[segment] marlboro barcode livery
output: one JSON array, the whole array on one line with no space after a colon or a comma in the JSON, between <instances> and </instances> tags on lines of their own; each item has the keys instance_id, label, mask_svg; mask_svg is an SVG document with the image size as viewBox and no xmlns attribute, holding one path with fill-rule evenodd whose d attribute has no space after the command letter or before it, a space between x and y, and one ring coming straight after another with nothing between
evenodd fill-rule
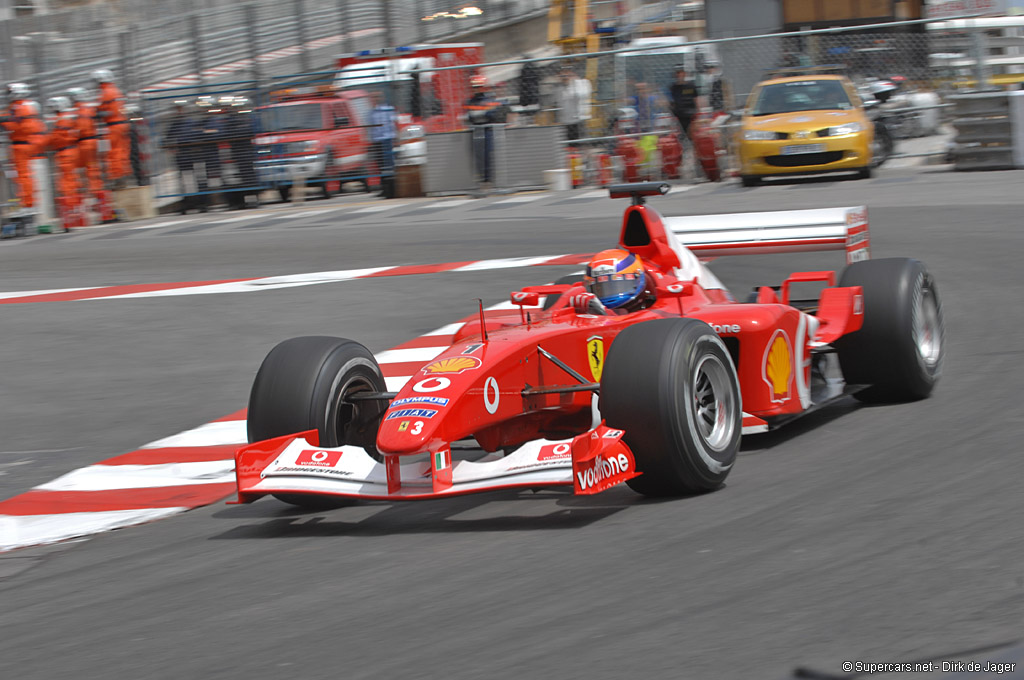
<instances>
[{"instance_id":1,"label":"marlboro barcode livery","mask_svg":"<svg viewBox=\"0 0 1024 680\"><path fill-rule=\"evenodd\" d=\"M250 502L268 494L299 506L317 506L344 497L410 500L509 488L568 487L578 494L595 494L623 482L639 493L658 496L707 492L721 487L736 461L741 435L767 431L850 393L865 401L911 400L929 396L942 371L944 320L935 282L920 261L900 258L871 260L865 207L664 219L644 198L667 193L668 185L650 183L611 186L612 197L630 198L617 244L593 257L584 274L513 292L507 310L474 313L441 354L422 362L412 350L402 384L388 383L372 353L355 341L328 337L298 337L281 343L264 359L251 390L248 414L249 442L236 455L238 502ZM831 271L796 272L777 286L761 286L744 302L738 302L704 263L719 254L845 250L848 266L838 275ZM822 287L815 299L794 299L793 283Z\"/></svg>"}]
</instances>

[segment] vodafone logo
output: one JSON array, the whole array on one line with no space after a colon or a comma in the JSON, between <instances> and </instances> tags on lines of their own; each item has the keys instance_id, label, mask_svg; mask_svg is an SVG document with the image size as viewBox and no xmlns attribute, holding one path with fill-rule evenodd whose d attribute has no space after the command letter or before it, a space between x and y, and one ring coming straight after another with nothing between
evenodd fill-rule
<instances>
[{"instance_id":1,"label":"vodafone logo","mask_svg":"<svg viewBox=\"0 0 1024 680\"><path fill-rule=\"evenodd\" d=\"M296 465L300 465L316 467L334 467L339 461L343 453L339 451L311 450L303 450L298 456L296 460Z\"/></svg>"},{"instance_id":2,"label":"vodafone logo","mask_svg":"<svg viewBox=\"0 0 1024 680\"><path fill-rule=\"evenodd\" d=\"M570 446L567 442L553 445L547 445L541 448L537 456L538 461L558 460L570 457Z\"/></svg>"},{"instance_id":3,"label":"vodafone logo","mask_svg":"<svg viewBox=\"0 0 1024 680\"><path fill-rule=\"evenodd\" d=\"M433 377L419 381L413 385L413 391L419 393L430 393L440 391L447 388L451 385L451 379L444 377Z\"/></svg>"},{"instance_id":4,"label":"vodafone logo","mask_svg":"<svg viewBox=\"0 0 1024 680\"><path fill-rule=\"evenodd\" d=\"M628 457L623 453L605 458L599 455L595 458L592 467L576 473L578 484L583 491L599 484L609 478L629 472L630 462Z\"/></svg>"}]
</instances>

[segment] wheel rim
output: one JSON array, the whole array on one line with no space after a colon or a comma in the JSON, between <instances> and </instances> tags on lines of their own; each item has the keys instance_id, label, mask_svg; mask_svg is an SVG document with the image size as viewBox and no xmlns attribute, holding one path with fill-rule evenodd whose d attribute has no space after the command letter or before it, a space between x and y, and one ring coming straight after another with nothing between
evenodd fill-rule
<instances>
[{"instance_id":1,"label":"wheel rim","mask_svg":"<svg viewBox=\"0 0 1024 680\"><path fill-rule=\"evenodd\" d=\"M730 373L718 356L706 355L700 360L693 374L693 419L698 431L708 447L720 452L729 446L735 428L736 404L731 385Z\"/></svg>"},{"instance_id":2,"label":"wheel rim","mask_svg":"<svg viewBox=\"0 0 1024 680\"><path fill-rule=\"evenodd\" d=\"M923 287L915 311L914 340L919 354L927 366L933 367L938 363L941 352L941 325L938 304L934 291L929 287Z\"/></svg>"},{"instance_id":3,"label":"wheel rim","mask_svg":"<svg viewBox=\"0 0 1024 680\"><path fill-rule=\"evenodd\" d=\"M339 388L334 421L336 431L339 441L352 440L345 443L363 444L365 449L366 442L359 442L364 437L360 437L359 426L363 424L367 414L362 412L372 407L376 402L370 401L350 401L349 398L356 393L377 391L373 384L363 376L352 376Z\"/></svg>"}]
</instances>

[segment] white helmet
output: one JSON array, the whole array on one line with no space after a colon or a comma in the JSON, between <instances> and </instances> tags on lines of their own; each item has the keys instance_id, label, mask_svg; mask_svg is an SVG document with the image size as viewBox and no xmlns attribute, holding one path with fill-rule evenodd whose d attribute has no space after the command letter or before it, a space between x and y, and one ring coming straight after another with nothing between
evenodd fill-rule
<instances>
[{"instance_id":1,"label":"white helmet","mask_svg":"<svg viewBox=\"0 0 1024 680\"><path fill-rule=\"evenodd\" d=\"M98 83L102 83L113 82L114 78L113 73L108 69L97 69L92 72L91 75L92 80Z\"/></svg>"},{"instance_id":2,"label":"white helmet","mask_svg":"<svg viewBox=\"0 0 1024 680\"><path fill-rule=\"evenodd\" d=\"M52 111L57 113L69 110L72 106L71 101L68 97L62 96L49 97L47 101L47 108Z\"/></svg>"},{"instance_id":3,"label":"white helmet","mask_svg":"<svg viewBox=\"0 0 1024 680\"><path fill-rule=\"evenodd\" d=\"M81 87L73 87L68 89L67 96L74 102L83 102L88 100L88 93L86 89Z\"/></svg>"},{"instance_id":4,"label":"white helmet","mask_svg":"<svg viewBox=\"0 0 1024 680\"><path fill-rule=\"evenodd\" d=\"M19 82L14 82L7 85L7 91L10 96L17 99L26 98L30 95L30 89L27 84Z\"/></svg>"}]
</instances>

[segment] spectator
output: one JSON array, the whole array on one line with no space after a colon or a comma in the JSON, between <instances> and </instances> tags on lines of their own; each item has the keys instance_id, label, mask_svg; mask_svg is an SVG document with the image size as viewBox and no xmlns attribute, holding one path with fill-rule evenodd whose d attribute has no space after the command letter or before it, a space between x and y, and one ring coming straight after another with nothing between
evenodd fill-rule
<instances>
[{"instance_id":1,"label":"spectator","mask_svg":"<svg viewBox=\"0 0 1024 680\"><path fill-rule=\"evenodd\" d=\"M583 78L578 77L570 65L564 65L560 75L560 81L556 89L557 121L566 127L567 139L572 140L580 139L583 134L583 126L591 117L591 97L592 89L589 81Z\"/></svg>"},{"instance_id":2,"label":"spectator","mask_svg":"<svg viewBox=\"0 0 1024 680\"><path fill-rule=\"evenodd\" d=\"M684 134L688 139L690 125L697 112L697 100L698 92L695 83L687 78L686 66L680 63L676 68L675 81L670 88L670 98L672 113L677 119Z\"/></svg>"},{"instance_id":3,"label":"spectator","mask_svg":"<svg viewBox=\"0 0 1024 680\"><path fill-rule=\"evenodd\" d=\"M635 95L630 98L630 104L636 111L636 126L638 132L651 132L655 126L655 121L658 105L657 97L651 91L647 83L643 82L637 82L635 86Z\"/></svg>"},{"instance_id":4,"label":"spectator","mask_svg":"<svg viewBox=\"0 0 1024 680\"><path fill-rule=\"evenodd\" d=\"M727 112L727 106L726 87L722 77L720 65L716 62L709 62L707 66L708 92L708 102L712 111L714 114Z\"/></svg>"},{"instance_id":5,"label":"spectator","mask_svg":"<svg viewBox=\"0 0 1024 680\"><path fill-rule=\"evenodd\" d=\"M374 106L370 116L370 126L371 156L376 159L380 175L381 189L380 195L385 198L394 198L395 181L394 152L393 148L396 135L396 115L394 107L387 103L380 92L373 92L372 99Z\"/></svg>"},{"instance_id":6,"label":"spectator","mask_svg":"<svg viewBox=\"0 0 1024 680\"><path fill-rule=\"evenodd\" d=\"M258 208L258 197L257 178L254 165L255 153L253 138L255 134L254 115L248 99L242 96L236 96L231 99L225 115L225 134L229 142L231 157L237 173L236 181L239 186L227 194L230 209L244 209L247 205L247 196L255 195L255 204Z\"/></svg>"},{"instance_id":7,"label":"spectator","mask_svg":"<svg viewBox=\"0 0 1024 680\"><path fill-rule=\"evenodd\" d=\"M473 75L470 79L473 95L465 104L467 119L473 130L474 165L478 181L487 184L492 182L493 129L491 125L505 122L505 114L500 102L492 96L487 78L482 75Z\"/></svg>"}]
</instances>

